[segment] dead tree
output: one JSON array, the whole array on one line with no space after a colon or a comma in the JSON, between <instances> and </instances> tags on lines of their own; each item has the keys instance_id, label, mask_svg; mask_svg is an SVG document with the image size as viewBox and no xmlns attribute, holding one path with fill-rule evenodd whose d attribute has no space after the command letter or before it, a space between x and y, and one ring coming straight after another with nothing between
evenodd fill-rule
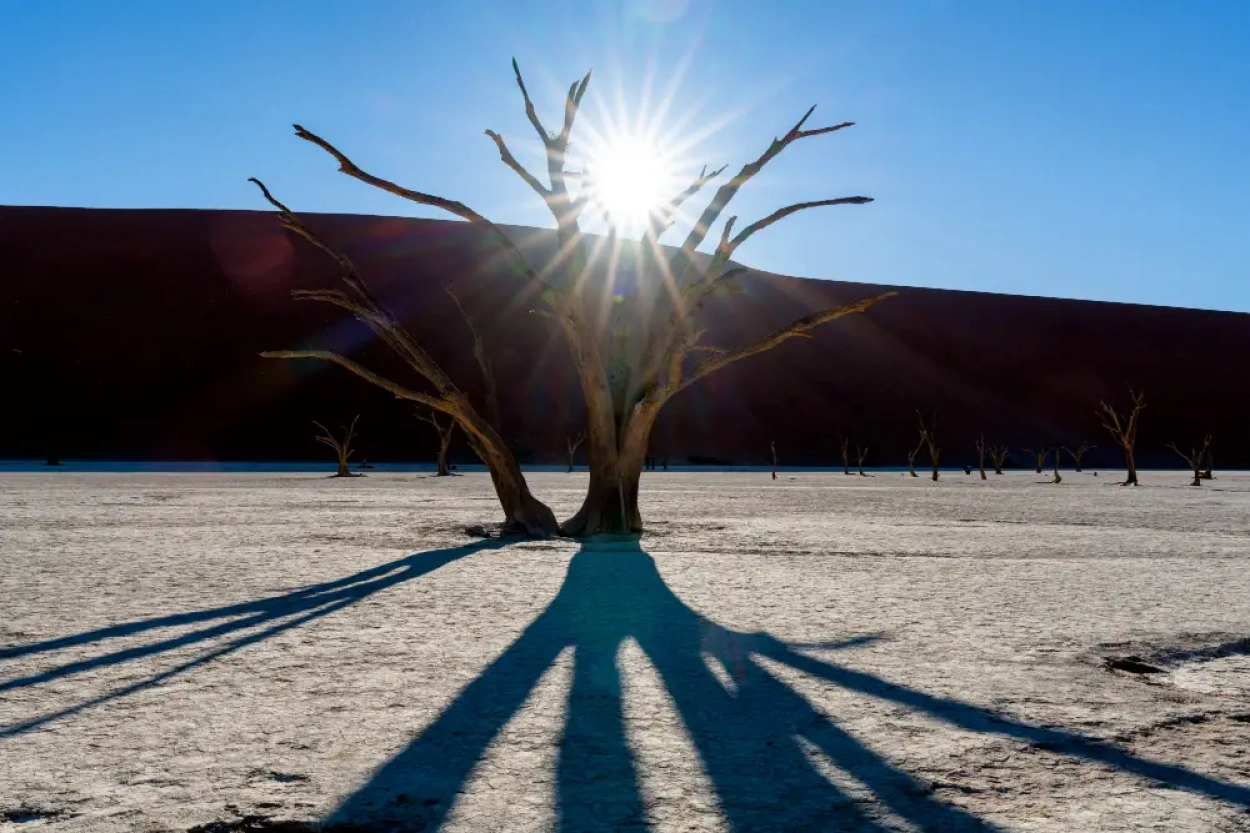
<instances>
[{"instance_id":1,"label":"dead tree","mask_svg":"<svg viewBox=\"0 0 1250 833\"><path fill-rule=\"evenodd\" d=\"M850 456L849 449L849 437L840 437L840 452L843 464L844 471L844 475L850 475L849 466L849 460Z\"/></svg>"},{"instance_id":2,"label":"dead tree","mask_svg":"<svg viewBox=\"0 0 1250 833\"><path fill-rule=\"evenodd\" d=\"M995 474L999 475L1003 474L1003 465L1007 462L1009 455L1009 448L1005 443L1000 445L992 446L988 448L989 453L993 464Z\"/></svg>"},{"instance_id":3,"label":"dead tree","mask_svg":"<svg viewBox=\"0 0 1250 833\"><path fill-rule=\"evenodd\" d=\"M986 480L987 476L984 463L986 454L989 449L983 435L977 438L975 445L977 452L978 458L977 466L981 480Z\"/></svg>"},{"instance_id":4,"label":"dead tree","mask_svg":"<svg viewBox=\"0 0 1250 833\"><path fill-rule=\"evenodd\" d=\"M1024 449L1025 452L1033 454L1035 458L1035 472L1039 474L1043 473L1048 455L1051 451L1044 445L1040 445L1038 450L1028 449Z\"/></svg>"},{"instance_id":5,"label":"dead tree","mask_svg":"<svg viewBox=\"0 0 1250 833\"><path fill-rule=\"evenodd\" d=\"M772 480L777 480L777 469L778 465L777 460L777 454L774 440L770 440L770 446L772 469Z\"/></svg>"},{"instance_id":6,"label":"dead tree","mask_svg":"<svg viewBox=\"0 0 1250 833\"><path fill-rule=\"evenodd\" d=\"M1056 446L1054 450L1053 461L1053 483L1058 484L1062 482L1062 479L1059 468L1060 464L1060 457L1059 450Z\"/></svg>"},{"instance_id":7,"label":"dead tree","mask_svg":"<svg viewBox=\"0 0 1250 833\"><path fill-rule=\"evenodd\" d=\"M908 472L911 477L918 477L915 467L915 460L918 454L924 445L923 433L917 446L907 453L908 468Z\"/></svg>"},{"instance_id":8,"label":"dead tree","mask_svg":"<svg viewBox=\"0 0 1250 833\"><path fill-rule=\"evenodd\" d=\"M851 121L813 129L804 128L815 107L718 189L675 252L660 248L658 238L679 220L682 205L725 170L702 171L687 188L653 211L641 242L634 251L641 292L615 304L614 261L623 250L609 216L609 245L587 238L581 223L598 204L593 170L575 172L569 169L570 137L590 80L590 73L569 87L558 131L548 130L538 115L515 60L512 66L528 120L544 149L546 182L529 171L514 155L500 133L486 131L502 159L541 199L555 218L557 245L555 259L537 271L498 227L462 203L415 191L365 171L329 142L298 125L295 134L328 152L346 175L416 203L446 211L484 229L520 275L541 288L539 313L556 323L569 346L587 408L589 485L581 509L559 528L565 535L642 531L638 487L650 433L662 408L673 396L728 365L772 349L833 320L864 311L896 293L886 292L804 316L746 345L731 349L701 343L706 330L699 321L708 300L734 287L745 270L730 263L738 248L756 233L800 211L829 206L866 204L870 197L853 196L796 203L781 208L734 233L737 217L729 217L709 255L695 254L740 189L794 142L852 127ZM443 410L453 414L471 440L501 459L495 466L505 471L508 484L521 486L526 507L538 512L511 457L494 446L498 435L483 439L477 423L486 421L439 390ZM574 179L582 181L576 195L569 187Z\"/></svg>"},{"instance_id":9,"label":"dead tree","mask_svg":"<svg viewBox=\"0 0 1250 833\"><path fill-rule=\"evenodd\" d=\"M1084 442L1074 450L1066 447L1063 449L1072 457L1074 464L1074 471L1078 473L1082 473L1083 458L1086 453L1097 447L1087 442Z\"/></svg>"},{"instance_id":10,"label":"dead tree","mask_svg":"<svg viewBox=\"0 0 1250 833\"><path fill-rule=\"evenodd\" d=\"M349 460L355 451L351 446L355 433L355 428L360 415L356 415L348 426L339 423L340 433L338 437L322 424L314 419L313 423L322 433L315 437L316 441L325 445L334 450L337 460L338 467L335 477L354 477L363 475L349 471Z\"/></svg>"},{"instance_id":11,"label":"dead tree","mask_svg":"<svg viewBox=\"0 0 1250 833\"><path fill-rule=\"evenodd\" d=\"M864 471L864 465L869 449L868 447L862 447L856 446L857 466L859 476L864 477L868 476Z\"/></svg>"},{"instance_id":12,"label":"dead tree","mask_svg":"<svg viewBox=\"0 0 1250 833\"><path fill-rule=\"evenodd\" d=\"M448 451L457 425L453 420L439 421L437 412L432 410L428 413L418 410L415 414L417 418L430 424L435 428L439 438L439 446L437 458L437 477L450 476L450 470L448 464Z\"/></svg>"},{"instance_id":13,"label":"dead tree","mask_svg":"<svg viewBox=\"0 0 1250 833\"><path fill-rule=\"evenodd\" d=\"M344 289L293 290L293 298L327 303L349 311L402 359L414 376L424 381L434 392L427 393L386 378L344 355L321 349L269 351L260 354L266 358L315 359L334 363L402 399L411 401L447 415L463 430L471 450L486 464L508 525L535 535L551 535L559 530L552 510L532 496L515 457L490 420L481 416L466 394L461 391L410 331L374 296L350 259L308 228L289 208L276 199L259 179L252 178L268 202L276 208L282 225L333 259L338 267L338 278ZM297 127L297 134L312 141L311 135ZM502 240L508 240L499 229L492 225ZM344 158L344 170L354 166ZM535 273L531 279L539 283L542 279ZM455 202L465 213L470 210Z\"/></svg>"},{"instance_id":14,"label":"dead tree","mask_svg":"<svg viewBox=\"0 0 1250 833\"><path fill-rule=\"evenodd\" d=\"M1130 386L1129 393L1132 404L1130 408L1120 412L1104 401L1100 402L1099 416L1104 426L1123 450L1125 454L1127 474L1126 480L1120 485L1138 485L1137 471L1135 461L1135 450L1140 412L1145 408L1144 392L1135 392Z\"/></svg>"},{"instance_id":15,"label":"dead tree","mask_svg":"<svg viewBox=\"0 0 1250 833\"><path fill-rule=\"evenodd\" d=\"M936 437L936 414L933 414L927 422L924 416L918 410L917 414L920 424L919 430L921 439L921 444L927 448L932 466L932 480L936 483L939 479L939 459L940 449L937 444Z\"/></svg>"},{"instance_id":16,"label":"dead tree","mask_svg":"<svg viewBox=\"0 0 1250 833\"><path fill-rule=\"evenodd\" d=\"M1206 435L1200 448L1192 449L1188 452L1182 450L1173 443L1169 443L1169 447L1185 460L1193 474L1192 486L1201 486L1203 477L1203 464L1207 457L1212 437L1211 435Z\"/></svg>"},{"instance_id":17,"label":"dead tree","mask_svg":"<svg viewBox=\"0 0 1250 833\"><path fill-rule=\"evenodd\" d=\"M1213 461L1210 449L1208 447L1206 458L1206 466L1201 475L1201 479L1208 480L1214 479L1213 472Z\"/></svg>"},{"instance_id":18,"label":"dead tree","mask_svg":"<svg viewBox=\"0 0 1250 833\"><path fill-rule=\"evenodd\" d=\"M566 436L567 460L567 473L573 473L575 466L575 455L577 450L586 439L586 433L583 431L573 437Z\"/></svg>"}]
</instances>

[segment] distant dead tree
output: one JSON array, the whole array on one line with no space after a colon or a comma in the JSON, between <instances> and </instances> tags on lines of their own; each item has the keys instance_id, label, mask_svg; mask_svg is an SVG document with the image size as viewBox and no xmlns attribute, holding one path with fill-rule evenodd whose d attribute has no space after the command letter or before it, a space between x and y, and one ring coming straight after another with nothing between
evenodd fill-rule
<instances>
[{"instance_id":1,"label":"distant dead tree","mask_svg":"<svg viewBox=\"0 0 1250 833\"><path fill-rule=\"evenodd\" d=\"M1063 450L1067 452L1072 458L1074 463L1074 471L1078 473L1082 472L1083 457L1088 451L1098 447L1087 442L1083 442L1075 449L1064 447Z\"/></svg>"},{"instance_id":2,"label":"distant dead tree","mask_svg":"<svg viewBox=\"0 0 1250 833\"><path fill-rule=\"evenodd\" d=\"M908 468L908 472L911 477L919 477L915 469L915 460L918 454L924 445L923 434L917 446L907 453Z\"/></svg>"},{"instance_id":3,"label":"distant dead tree","mask_svg":"<svg viewBox=\"0 0 1250 833\"><path fill-rule=\"evenodd\" d=\"M1201 479L1208 480L1214 479L1213 472L1213 462L1212 453L1208 447L1206 458L1206 464L1201 476Z\"/></svg>"},{"instance_id":4,"label":"distant dead tree","mask_svg":"<svg viewBox=\"0 0 1250 833\"><path fill-rule=\"evenodd\" d=\"M861 447L857 446L856 450L857 458L857 466L859 476L867 476L864 470L864 465L869 449L868 447Z\"/></svg>"},{"instance_id":5,"label":"distant dead tree","mask_svg":"<svg viewBox=\"0 0 1250 833\"><path fill-rule=\"evenodd\" d=\"M981 480L987 480L987 475L985 469L985 460L986 454L989 448L983 435L977 437L975 444L977 455L977 466Z\"/></svg>"},{"instance_id":6,"label":"distant dead tree","mask_svg":"<svg viewBox=\"0 0 1250 833\"><path fill-rule=\"evenodd\" d=\"M572 473L575 467L575 455L577 450L586 439L586 433L583 431L572 437L566 435L567 463L567 472Z\"/></svg>"},{"instance_id":7,"label":"distant dead tree","mask_svg":"<svg viewBox=\"0 0 1250 833\"><path fill-rule=\"evenodd\" d=\"M850 475L849 466L849 460L850 456L849 449L849 437L842 436L840 439L840 452L843 464L844 475Z\"/></svg>"},{"instance_id":8,"label":"distant dead tree","mask_svg":"<svg viewBox=\"0 0 1250 833\"><path fill-rule=\"evenodd\" d=\"M439 436L439 445L437 459L437 477L450 476L450 470L448 464L448 452L457 424L449 419L445 421L439 421L437 412L431 410L428 414L418 409L415 413L417 418L433 426Z\"/></svg>"},{"instance_id":9,"label":"distant dead tree","mask_svg":"<svg viewBox=\"0 0 1250 833\"><path fill-rule=\"evenodd\" d=\"M936 414L933 414L927 422L924 416L918 410L917 414L920 425L919 429L922 445L928 448L932 469L932 480L936 483L939 479L939 459L940 449L937 444L936 435Z\"/></svg>"},{"instance_id":10,"label":"distant dead tree","mask_svg":"<svg viewBox=\"0 0 1250 833\"><path fill-rule=\"evenodd\" d=\"M355 433L356 425L360 415L356 415L348 426L339 423L340 433L338 437L322 424L314 419L313 423L322 433L315 437L316 441L325 445L334 450L337 460L338 468L335 477L347 477L364 476L349 470L349 459L354 454L354 450L351 446Z\"/></svg>"},{"instance_id":11,"label":"distant dead tree","mask_svg":"<svg viewBox=\"0 0 1250 833\"><path fill-rule=\"evenodd\" d=\"M1010 453L1007 444L1001 444L992 446L988 449L993 465L995 474L999 475L1003 474L1002 468L1007 461Z\"/></svg>"},{"instance_id":12,"label":"distant dead tree","mask_svg":"<svg viewBox=\"0 0 1250 833\"><path fill-rule=\"evenodd\" d=\"M1044 472L1046 460L1051 450L1042 443L1037 450L1031 449L1024 449L1025 452L1033 454L1035 458L1035 472L1039 474Z\"/></svg>"},{"instance_id":13,"label":"distant dead tree","mask_svg":"<svg viewBox=\"0 0 1250 833\"><path fill-rule=\"evenodd\" d=\"M1192 486L1201 486L1203 477L1203 464L1207 457L1212 439L1212 435L1205 435L1201 447L1192 449L1188 452L1181 450L1175 443L1169 443L1169 447L1185 460L1189 466L1193 474Z\"/></svg>"},{"instance_id":14,"label":"distant dead tree","mask_svg":"<svg viewBox=\"0 0 1250 833\"><path fill-rule=\"evenodd\" d=\"M777 454L774 440L770 440L770 446L772 469L772 480L777 480Z\"/></svg>"},{"instance_id":15,"label":"distant dead tree","mask_svg":"<svg viewBox=\"0 0 1250 833\"><path fill-rule=\"evenodd\" d=\"M1120 484L1138 486L1137 471L1135 461L1135 450L1140 412L1145 408L1144 391L1136 392L1130 386L1129 393L1132 406L1120 412L1104 401L1100 402L1099 416L1103 425L1125 452L1127 478Z\"/></svg>"}]
</instances>

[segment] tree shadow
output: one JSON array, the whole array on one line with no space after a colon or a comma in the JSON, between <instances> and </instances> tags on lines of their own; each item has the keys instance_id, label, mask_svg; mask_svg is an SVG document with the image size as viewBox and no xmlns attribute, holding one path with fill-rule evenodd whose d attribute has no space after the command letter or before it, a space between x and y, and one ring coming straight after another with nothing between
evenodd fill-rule
<instances>
[{"instance_id":1,"label":"tree shadow","mask_svg":"<svg viewBox=\"0 0 1250 833\"><path fill-rule=\"evenodd\" d=\"M1000 828L934 796L929 786L891 764L766 670L758 660L762 656L835 685L905 707L963 729L1014 738L1073 757L1096 762L1237 805L1250 807L1250 790L1173 765L1149 761L1106 743L1063 730L1036 727L989 710L937 697L811 657L765 633L741 633L722 628L685 605L665 584L651 557L633 542L616 548L587 544L572 559L565 582L550 606L427 727L332 813L325 824L357 829L434 830L442 827L477 762L563 650L574 651L566 722L556 765L557 830L568 832L647 829L644 798L626 735L617 654L625 641L633 638L652 663L679 713L731 830L896 830L883 816L901 817L918 830L987 833ZM820 757L873 794L878 805L856 800L823 774L815 760ZM819 643L822 649L834 649L873 640L861 636L845 643ZM724 683L708 662L716 663L733 683Z\"/></svg>"},{"instance_id":2,"label":"tree shadow","mask_svg":"<svg viewBox=\"0 0 1250 833\"><path fill-rule=\"evenodd\" d=\"M210 623L207 627L55 666L45 670L0 682L0 693L17 690L239 634L231 640L171 668L96 697L20 722L0 727L0 739L22 734L54 721L159 684L199 666L349 606L390 587L417 578L474 553L507 545L507 540L493 539L463 546L413 554L345 577L301 588L282 595L249 602L134 621L59 638L0 649L0 660L43 654L171 628Z\"/></svg>"}]
</instances>

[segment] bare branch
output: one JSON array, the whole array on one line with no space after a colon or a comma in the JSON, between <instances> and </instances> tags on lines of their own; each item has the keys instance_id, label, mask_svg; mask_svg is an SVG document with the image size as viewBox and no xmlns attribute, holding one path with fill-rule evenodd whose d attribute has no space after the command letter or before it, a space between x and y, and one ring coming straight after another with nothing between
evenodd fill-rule
<instances>
[{"instance_id":1,"label":"bare branch","mask_svg":"<svg viewBox=\"0 0 1250 833\"><path fill-rule=\"evenodd\" d=\"M523 80L517 60L513 57L512 66L517 84L522 94L525 106L526 116L544 144L549 145L553 139L541 122Z\"/></svg>"},{"instance_id":2,"label":"bare branch","mask_svg":"<svg viewBox=\"0 0 1250 833\"><path fill-rule=\"evenodd\" d=\"M792 338L799 337L818 326L848 315L863 312L881 301L897 295L896 291L889 291L804 317L771 333L753 344L734 350L728 351L709 359L698 365L688 374L679 380L670 379L666 392L670 396L711 373L739 360L767 351Z\"/></svg>"},{"instance_id":3,"label":"bare branch","mask_svg":"<svg viewBox=\"0 0 1250 833\"><path fill-rule=\"evenodd\" d=\"M699 176L684 190L651 214L649 222L648 235L652 240L656 240L675 223L679 211L684 202L696 194L705 186L721 174L726 169L727 165L708 173L706 165L702 169Z\"/></svg>"},{"instance_id":4,"label":"bare branch","mask_svg":"<svg viewBox=\"0 0 1250 833\"><path fill-rule=\"evenodd\" d=\"M815 109L815 105L780 139L775 138L766 151L753 162L746 165L727 183L719 188L711 201L687 236L671 265L673 274L683 276L693 261L693 255L725 208L741 188L763 169L773 159L792 143L801 139L829 133L853 126L854 122L846 122L833 126L806 131L802 127Z\"/></svg>"},{"instance_id":5,"label":"bare branch","mask_svg":"<svg viewBox=\"0 0 1250 833\"><path fill-rule=\"evenodd\" d=\"M501 425L497 381L493 366L476 323L464 307L452 284L444 284L444 290L453 301L470 331L474 341L473 355L481 371L486 389L486 401L489 421L494 429L499 430Z\"/></svg>"},{"instance_id":6,"label":"bare branch","mask_svg":"<svg viewBox=\"0 0 1250 833\"><path fill-rule=\"evenodd\" d=\"M852 196L839 198L797 203L781 208L764 218L748 226L738 233L728 245L728 251L730 255L743 243L757 232L774 224L784 218L801 211L814 208L841 205L860 205L872 202L873 198L862 196Z\"/></svg>"},{"instance_id":7,"label":"bare branch","mask_svg":"<svg viewBox=\"0 0 1250 833\"><path fill-rule=\"evenodd\" d=\"M409 189L371 174L360 168L343 153L323 138L297 124L293 126L298 137L322 148L338 161L340 171L362 182L405 199L445 211L468 221L487 231L504 252L509 256L513 264L527 279L551 292L558 292L530 265L517 246L496 224L461 202Z\"/></svg>"},{"instance_id":8,"label":"bare branch","mask_svg":"<svg viewBox=\"0 0 1250 833\"><path fill-rule=\"evenodd\" d=\"M501 159L507 166L513 170L545 201L549 200L552 192L546 187L517 160L508 148L502 136L493 130L488 129L484 133L493 140L499 151Z\"/></svg>"},{"instance_id":9,"label":"bare branch","mask_svg":"<svg viewBox=\"0 0 1250 833\"><path fill-rule=\"evenodd\" d=\"M420 403L436 410L454 415L452 407L445 399L427 394L413 391L374 373L358 363L339 354L322 350L281 350L261 352L261 356L267 358L292 359L315 359L331 362L350 371L366 381L393 394L398 398Z\"/></svg>"}]
</instances>

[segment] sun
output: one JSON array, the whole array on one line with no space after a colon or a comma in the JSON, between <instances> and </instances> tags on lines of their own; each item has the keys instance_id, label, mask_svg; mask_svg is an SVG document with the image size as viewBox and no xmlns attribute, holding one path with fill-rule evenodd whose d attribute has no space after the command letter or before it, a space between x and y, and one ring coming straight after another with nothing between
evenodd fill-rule
<instances>
[{"instance_id":1,"label":"sun","mask_svg":"<svg viewBox=\"0 0 1250 833\"><path fill-rule=\"evenodd\" d=\"M674 195L670 193L675 178L672 162L668 159L655 139L642 136L622 134L607 139L589 153L586 165L594 201L618 229L636 230L645 225L654 212Z\"/></svg>"}]
</instances>

